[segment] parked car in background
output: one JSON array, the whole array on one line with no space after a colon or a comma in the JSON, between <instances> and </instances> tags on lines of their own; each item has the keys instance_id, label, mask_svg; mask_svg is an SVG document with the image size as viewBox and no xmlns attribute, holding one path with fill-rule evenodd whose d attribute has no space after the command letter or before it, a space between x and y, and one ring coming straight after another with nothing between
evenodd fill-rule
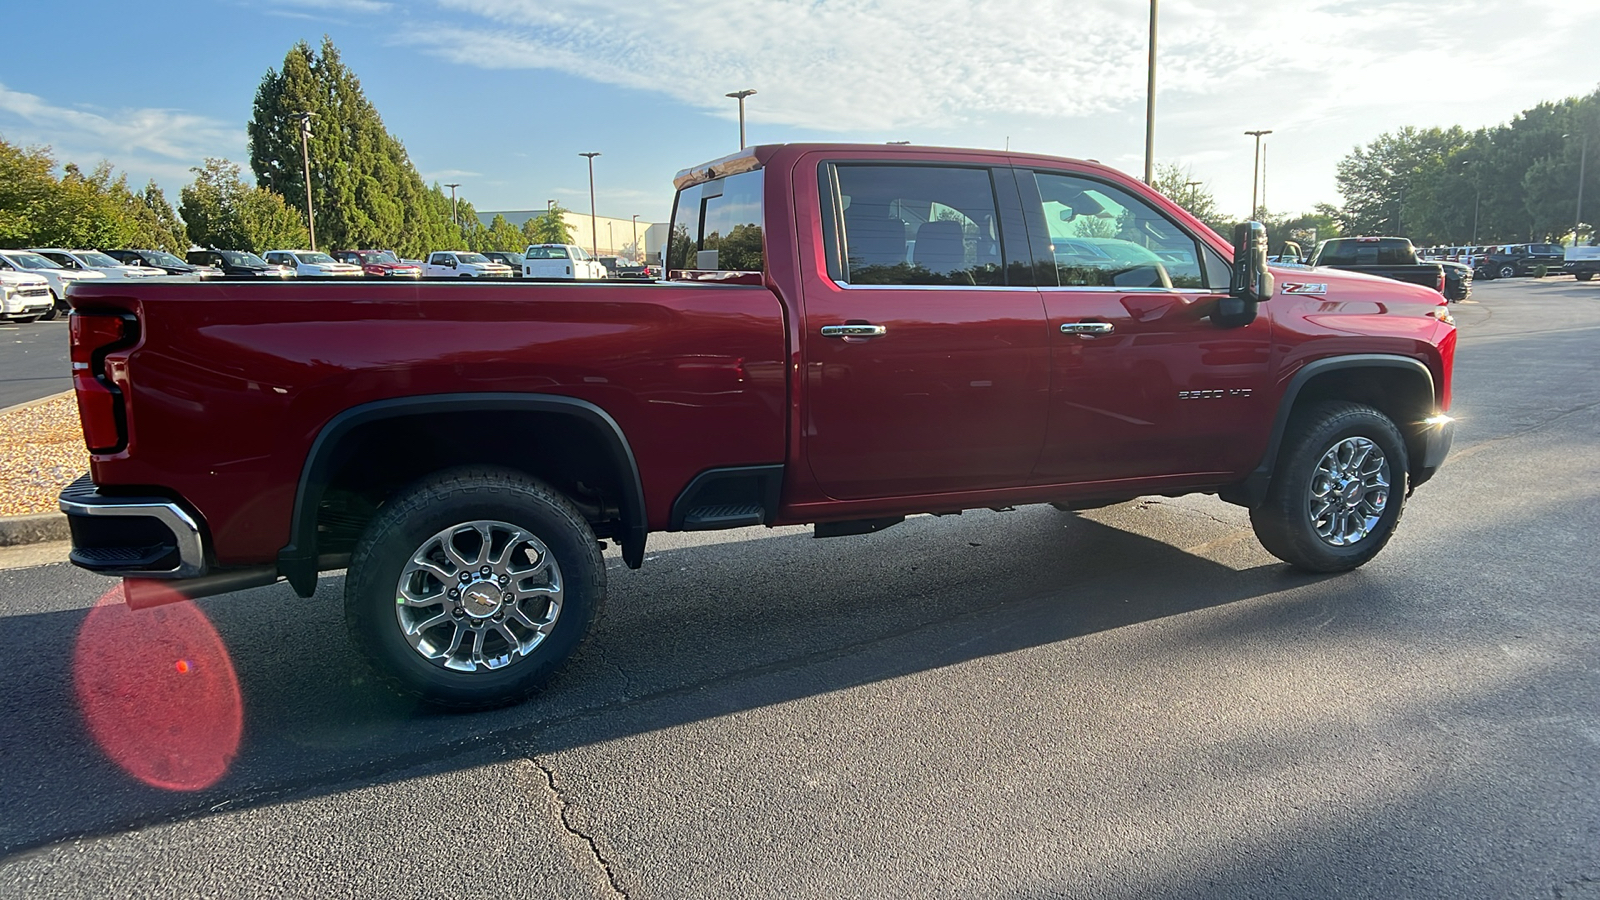
<instances>
[{"instance_id":1,"label":"parked car in background","mask_svg":"<svg viewBox=\"0 0 1600 900\"><path fill-rule=\"evenodd\" d=\"M191 250L186 255L187 261L192 265L213 267L221 271L223 277L236 278L249 277L286 278L295 276L293 270L267 262L259 256L248 251L226 250Z\"/></svg>"},{"instance_id":2,"label":"parked car in background","mask_svg":"<svg viewBox=\"0 0 1600 900\"><path fill-rule=\"evenodd\" d=\"M1546 272L1562 271L1564 260L1563 248L1559 245L1544 243L1505 245L1491 249L1482 259L1478 268L1486 278L1530 277L1536 274L1542 266Z\"/></svg>"},{"instance_id":3,"label":"parked car in background","mask_svg":"<svg viewBox=\"0 0 1600 900\"><path fill-rule=\"evenodd\" d=\"M42 276L25 273L11 268L0 268L0 319L22 323L28 323L53 314L54 304L49 284Z\"/></svg>"},{"instance_id":4,"label":"parked car in background","mask_svg":"<svg viewBox=\"0 0 1600 900\"><path fill-rule=\"evenodd\" d=\"M158 277L167 274L160 270L140 266L126 265L102 252L91 250L70 250L59 248L32 248L31 251L47 258L66 269L74 271L100 271L106 278L125 280Z\"/></svg>"},{"instance_id":5,"label":"parked car in background","mask_svg":"<svg viewBox=\"0 0 1600 900\"><path fill-rule=\"evenodd\" d=\"M71 310L65 300L67 287L74 282L88 280L105 280L107 276L106 272L95 270L70 270L39 254L20 250L0 250L0 271L16 271L39 276L46 280L54 305L43 317L48 319Z\"/></svg>"},{"instance_id":6,"label":"parked car in background","mask_svg":"<svg viewBox=\"0 0 1600 900\"><path fill-rule=\"evenodd\" d=\"M423 270L419 264L401 261L394 252L389 250L339 250L331 252L332 257L339 261L361 267L364 274L370 277L391 278L420 278Z\"/></svg>"},{"instance_id":7,"label":"parked car in background","mask_svg":"<svg viewBox=\"0 0 1600 900\"><path fill-rule=\"evenodd\" d=\"M1577 281L1586 282L1592 279L1596 273L1600 271L1600 246L1580 246L1567 249L1564 258L1563 269L1565 273L1574 275Z\"/></svg>"},{"instance_id":8,"label":"parked car in background","mask_svg":"<svg viewBox=\"0 0 1600 900\"><path fill-rule=\"evenodd\" d=\"M1438 262L1423 262L1419 260L1410 240L1402 237L1363 236L1348 238L1334 238L1321 243L1309 263L1313 267L1322 266L1374 275L1424 286L1444 294L1446 286L1443 266Z\"/></svg>"},{"instance_id":9,"label":"parked car in background","mask_svg":"<svg viewBox=\"0 0 1600 900\"><path fill-rule=\"evenodd\" d=\"M1445 278L1445 287L1443 293L1448 301L1457 302L1467 299L1470 295L1474 275L1470 265L1445 259L1435 260L1442 267Z\"/></svg>"},{"instance_id":10,"label":"parked car in background","mask_svg":"<svg viewBox=\"0 0 1600 900\"><path fill-rule=\"evenodd\" d=\"M528 247L524 252L523 275L529 278L587 280L605 279L608 274L603 264L593 258L581 247L569 244L536 244Z\"/></svg>"},{"instance_id":11,"label":"parked car in background","mask_svg":"<svg viewBox=\"0 0 1600 900\"><path fill-rule=\"evenodd\" d=\"M517 278L522 276L524 260L523 254L517 252L499 251L485 251L483 255L495 262L503 264L511 268L512 272L512 277Z\"/></svg>"},{"instance_id":12,"label":"parked car in background","mask_svg":"<svg viewBox=\"0 0 1600 900\"><path fill-rule=\"evenodd\" d=\"M170 253L158 250L122 249L101 251L106 255L126 265L148 267L172 275L193 276L203 278L221 276L222 270L211 266L190 264Z\"/></svg>"},{"instance_id":13,"label":"parked car in background","mask_svg":"<svg viewBox=\"0 0 1600 900\"><path fill-rule=\"evenodd\" d=\"M268 251L263 257L267 262L291 268L297 277L326 278L359 278L364 274L361 267L336 260L328 254L316 251L298 250Z\"/></svg>"},{"instance_id":14,"label":"parked car in background","mask_svg":"<svg viewBox=\"0 0 1600 900\"><path fill-rule=\"evenodd\" d=\"M467 251L438 251L430 254L424 269L424 276L432 278L442 277L465 278L509 278L514 274L509 266L493 261L483 254Z\"/></svg>"}]
</instances>

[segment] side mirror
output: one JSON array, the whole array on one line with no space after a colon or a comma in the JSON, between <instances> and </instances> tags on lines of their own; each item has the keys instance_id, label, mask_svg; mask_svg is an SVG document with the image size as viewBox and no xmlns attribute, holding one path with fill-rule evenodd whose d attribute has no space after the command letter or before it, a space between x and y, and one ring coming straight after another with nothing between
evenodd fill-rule
<instances>
[{"instance_id":1,"label":"side mirror","mask_svg":"<svg viewBox=\"0 0 1600 900\"><path fill-rule=\"evenodd\" d=\"M1217 308L1212 317L1214 322L1223 327L1238 327L1251 323L1256 317L1258 304L1270 299L1275 289L1275 281L1267 266L1268 237L1265 227L1260 222L1250 221L1236 226L1234 237L1234 255L1228 297L1219 299Z\"/></svg>"},{"instance_id":2,"label":"side mirror","mask_svg":"<svg viewBox=\"0 0 1600 900\"><path fill-rule=\"evenodd\" d=\"M1073 220L1076 214L1071 207L1063 207L1059 213L1060 220L1064 222L1069 222Z\"/></svg>"}]
</instances>

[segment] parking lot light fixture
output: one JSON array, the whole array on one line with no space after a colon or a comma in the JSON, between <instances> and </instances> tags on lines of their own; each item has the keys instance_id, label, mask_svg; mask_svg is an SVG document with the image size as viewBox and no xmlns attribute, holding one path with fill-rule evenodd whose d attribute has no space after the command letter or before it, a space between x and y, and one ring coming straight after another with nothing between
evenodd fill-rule
<instances>
[{"instance_id":1,"label":"parking lot light fixture","mask_svg":"<svg viewBox=\"0 0 1600 900\"><path fill-rule=\"evenodd\" d=\"M589 184L591 199L591 251L593 256L598 256L597 225L593 168L593 158L602 154L598 152L583 152L578 155L587 158L589 167Z\"/></svg>"},{"instance_id":2,"label":"parking lot light fixture","mask_svg":"<svg viewBox=\"0 0 1600 900\"><path fill-rule=\"evenodd\" d=\"M738 103L739 115L739 145L741 150L746 147L745 126L745 98L758 92L753 89L745 89L727 93L725 97L736 99Z\"/></svg>"},{"instance_id":3,"label":"parking lot light fixture","mask_svg":"<svg viewBox=\"0 0 1600 900\"><path fill-rule=\"evenodd\" d=\"M295 115L300 123L300 133L302 140L302 151L306 196L306 208L310 251L316 252L316 243L314 217L310 176L309 153L309 139L312 129L311 120L317 113L306 111Z\"/></svg>"},{"instance_id":4,"label":"parking lot light fixture","mask_svg":"<svg viewBox=\"0 0 1600 900\"><path fill-rule=\"evenodd\" d=\"M457 210L457 205L456 190L460 185L460 183L446 183L445 186L450 188L451 192L451 200L452 220L456 227L460 228L460 222Z\"/></svg>"},{"instance_id":5,"label":"parking lot light fixture","mask_svg":"<svg viewBox=\"0 0 1600 900\"><path fill-rule=\"evenodd\" d=\"M1255 137L1255 158L1252 183L1252 203L1250 215L1251 219L1257 219L1259 214L1258 203L1258 190L1260 182L1261 138L1265 135L1273 133L1272 130L1254 130L1244 132L1244 134Z\"/></svg>"}]
</instances>

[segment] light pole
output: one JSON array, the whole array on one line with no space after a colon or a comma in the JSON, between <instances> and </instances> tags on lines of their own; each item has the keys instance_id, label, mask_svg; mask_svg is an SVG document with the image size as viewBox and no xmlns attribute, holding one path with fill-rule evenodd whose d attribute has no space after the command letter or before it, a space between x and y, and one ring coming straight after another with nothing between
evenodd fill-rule
<instances>
[{"instance_id":1,"label":"light pole","mask_svg":"<svg viewBox=\"0 0 1600 900\"><path fill-rule=\"evenodd\" d=\"M1273 133L1272 130L1245 131L1244 134L1255 137L1255 158L1252 183L1252 204L1250 216L1252 220L1258 217L1258 192L1260 173L1261 137Z\"/></svg>"},{"instance_id":2,"label":"light pole","mask_svg":"<svg viewBox=\"0 0 1600 900\"><path fill-rule=\"evenodd\" d=\"M547 213L552 211L557 201L553 199L547 201Z\"/></svg>"},{"instance_id":3,"label":"light pole","mask_svg":"<svg viewBox=\"0 0 1600 900\"><path fill-rule=\"evenodd\" d=\"M1189 189L1188 194L1188 206L1191 213L1197 204L1197 192L1195 188L1204 182L1197 180L1190 180L1185 182L1185 186Z\"/></svg>"},{"instance_id":4,"label":"light pole","mask_svg":"<svg viewBox=\"0 0 1600 900\"><path fill-rule=\"evenodd\" d=\"M745 134L745 98L758 92L753 89L744 89L724 95L738 101L739 119L740 150L744 149L746 145Z\"/></svg>"},{"instance_id":5,"label":"light pole","mask_svg":"<svg viewBox=\"0 0 1600 900\"><path fill-rule=\"evenodd\" d=\"M1580 167L1576 199L1576 210L1573 240L1573 247L1577 247L1579 239L1579 230L1581 226L1582 214L1583 190L1586 171L1586 161L1588 132L1586 129L1582 135L1582 140L1580 158ZM1569 133L1562 137L1571 137Z\"/></svg>"},{"instance_id":6,"label":"light pole","mask_svg":"<svg viewBox=\"0 0 1600 900\"><path fill-rule=\"evenodd\" d=\"M578 155L587 158L589 167L589 183L591 199L591 225L592 255L598 256L597 231L597 220L595 210L595 197L593 171L593 158L602 154L598 152L583 152Z\"/></svg>"},{"instance_id":7,"label":"light pole","mask_svg":"<svg viewBox=\"0 0 1600 900\"><path fill-rule=\"evenodd\" d=\"M1473 166L1473 182L1475 190L1474 217L1471 242L1474 247L1478 244L1479 211L1481 200L1481 185L1477 176L1477 170L1475 166L1475 160L1462 160L1462 167ZM1574 240L1576 241L1576 234Z\"/></svg>"},{"instance_id":8,"label":"light pole","mask_svg":"<svg viewBox=\"0 0 1600 900\"><path fill-rule=\"evenodd\" d=\"M308 140L311 134L311 120L316 114L308 111L297 114L301 126L300 133L302 140L302 150L306 196L306 205L310 250L314 252L316 248L315 228L310 177L309 152Z\"/></svg>"},{"instance_id":9,"label":"light pole","mask_svg":"<svg viewBox=\"0 0 1600 900\"><path fill-rule=\"evenodd\" d=\"M457 210L456 190L460 185L460 183L446 183L445 186L450 188L451 192L451 198L452 220L456 227L460 228L460 222Z\"/></svg>"},{"instance_id":10,"label":"light pole","mask_svg":"<svg viewBox=\"0 0 1600 900\"><path fill-rule=\"evenodd\" d=\"M1157 41L1157 22L1158 0L1150 0L1148 63L1147 103L1144 172L1144 182L1148 185L1153 183L1153 149Z\"/></svg>"},{"instance_id":11,"label":"light pole","mask_svg":"<svg viewBox=\"0 0 1600 900\"><path fill-rule=\"evenodd\" d=\"M638 214L632 214L633 240L633 255L635 263L643 260L643 254L638 244L638 237L637 224Z\"/></svg>"}]
</instances>

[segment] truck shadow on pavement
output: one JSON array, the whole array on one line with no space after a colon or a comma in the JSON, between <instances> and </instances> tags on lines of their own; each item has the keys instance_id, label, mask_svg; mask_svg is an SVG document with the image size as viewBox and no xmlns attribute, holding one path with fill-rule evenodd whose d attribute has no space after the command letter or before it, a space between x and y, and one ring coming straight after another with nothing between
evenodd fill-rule
<instances>
[{"instance_id":1,"label":"truck shadow on pavement","mask_svg":"<svg viewBox=\"0 0 1600 900\"><path fill-rule=\"evenodd\" d=\"M67 667L84 610L10 616L0 637L10 687L0 706L0 747L9 769L0 789L0 851L8 854L54 841L254 805L602 742L1287 591L1286 600L1251 615L1305 618L1292 591L1320 581L1254 554L1243 572L1156 540L1042 506L1013 512L970 514L958 519L917 518L881 534L832 541L783 534L656 553L641 571L612 567L609 605L591 640L545 693L517 707L469 715L433 713L384 690L353 655L342 624L342 577L324 578L314 598L298 599L283 585L199 601L233 657L244 705L244 739L230 772L214 786L196 792L170 792L146 786L124 774L99 751L79 716Z\"/></svg>"}]
</instances>

